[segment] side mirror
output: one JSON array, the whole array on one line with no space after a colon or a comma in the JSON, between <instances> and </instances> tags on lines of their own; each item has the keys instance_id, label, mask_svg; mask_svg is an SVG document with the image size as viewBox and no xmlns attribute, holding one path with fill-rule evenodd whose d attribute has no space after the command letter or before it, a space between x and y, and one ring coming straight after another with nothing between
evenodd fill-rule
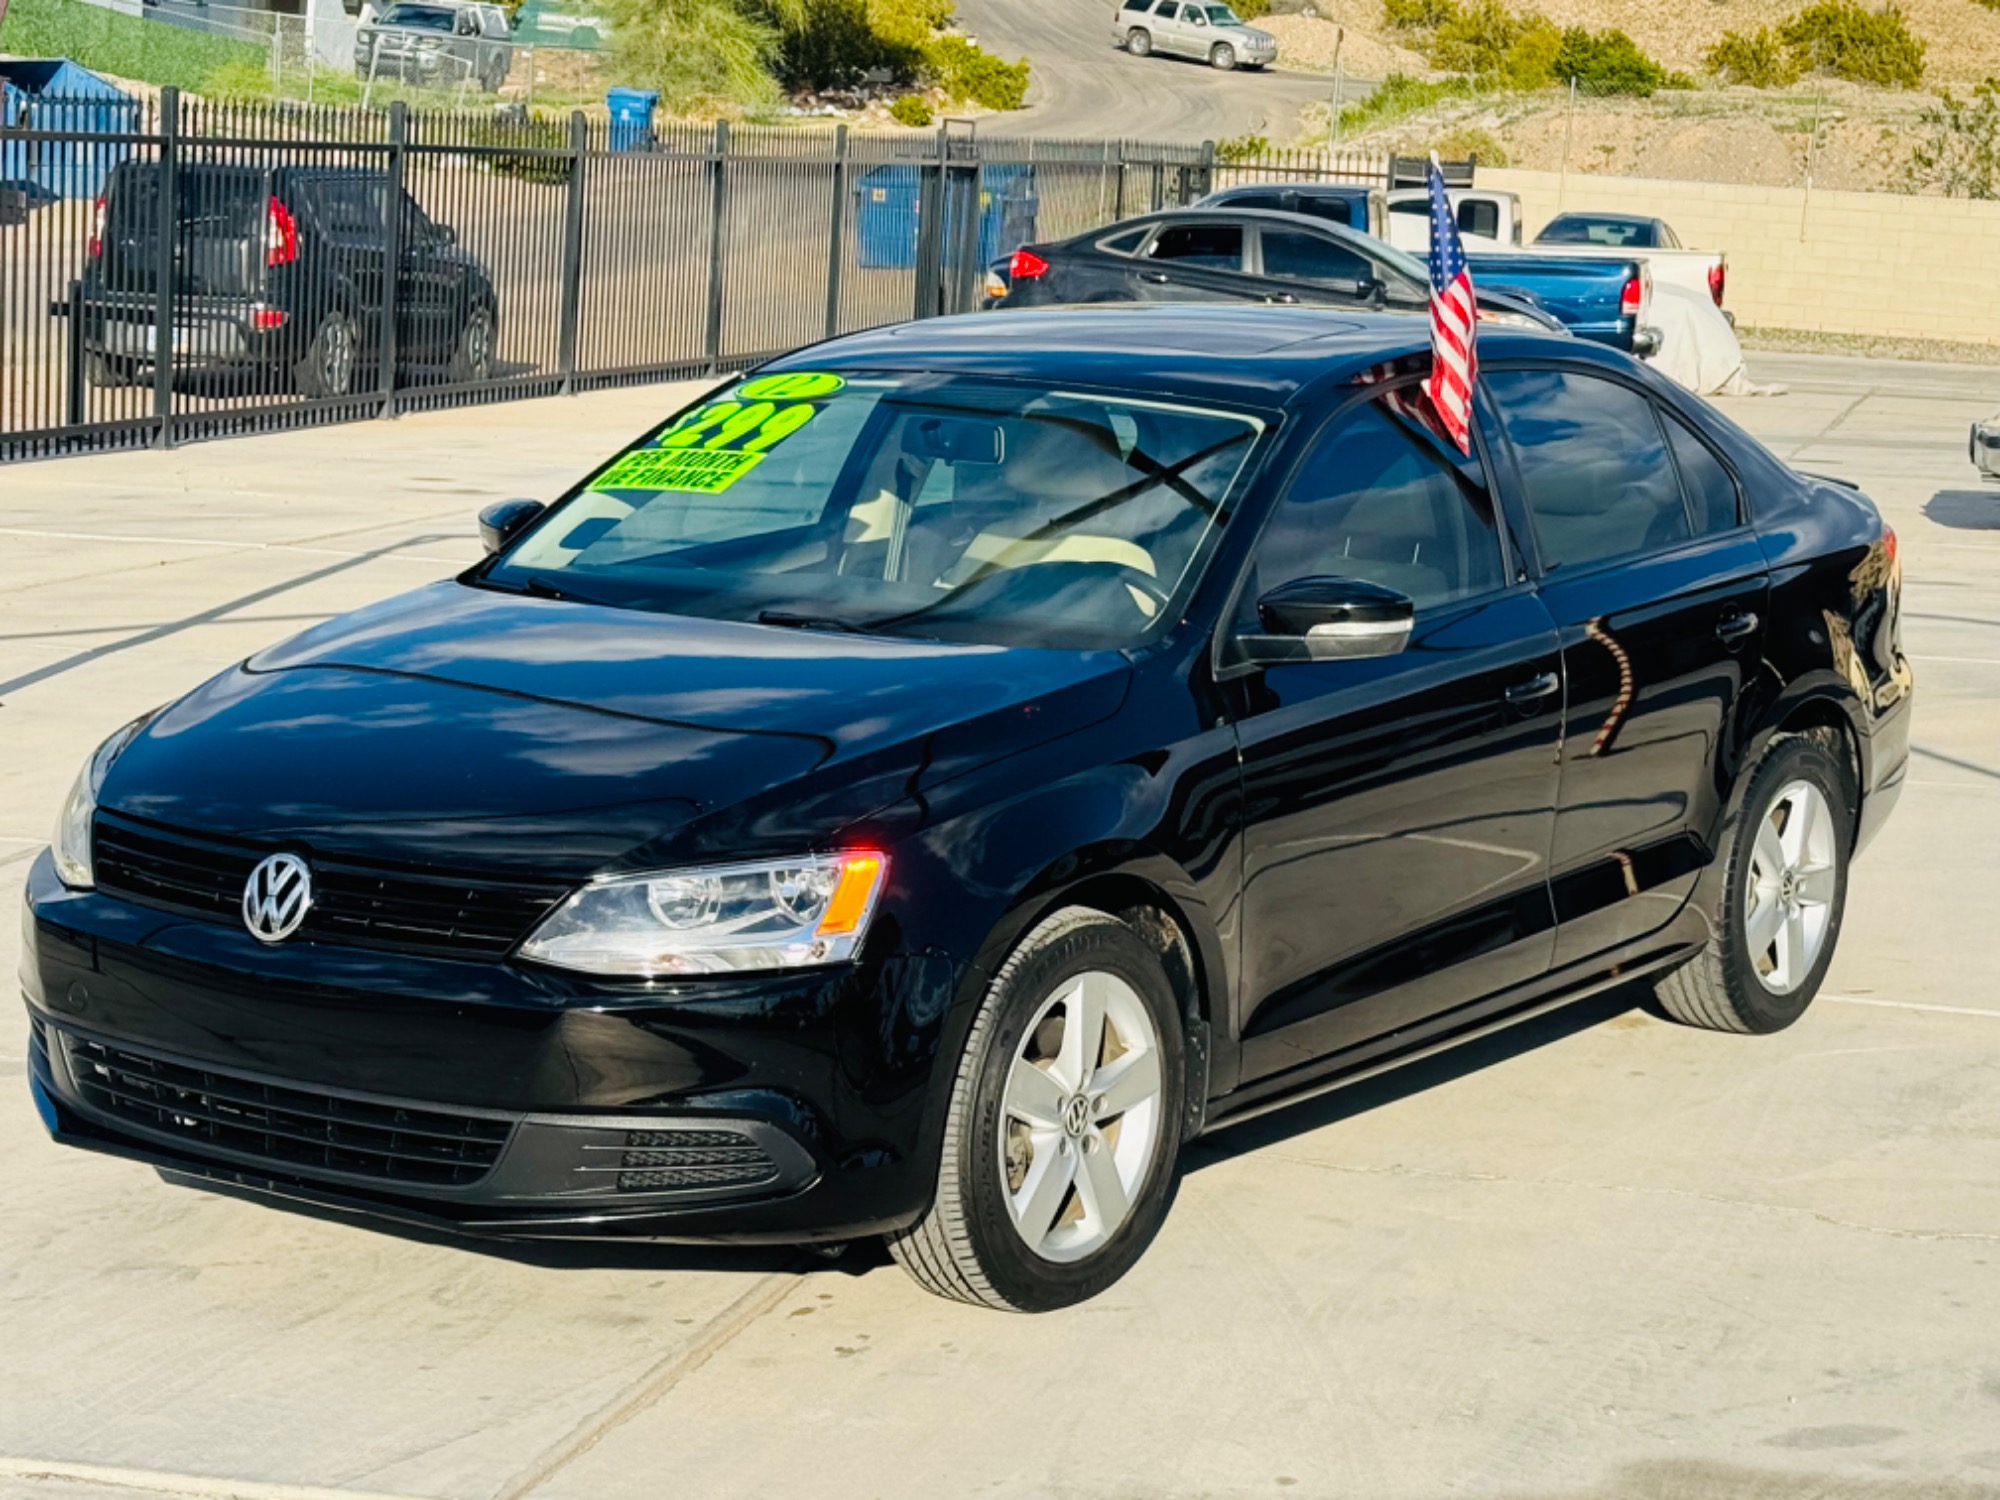
<instances>
[{"instance_id":1,"label":"side mirror","mask_svg":"<svg viewBox=\"0 0 2000 1500\"><path fill-rule=\"evenodd\" d=\"M540 501L522 498L498 501L479 511L478 524L482 546L488 555L496 554L506 547L543 513L546 507Z\"/></svg>"},{"instance_id":2,"label":"side mirror","mask_svg":"<svg viewBox=\"0 0 2000 1500\"><path fill-rule=\"evenodd\" d=\"M1243 658L1260 665L1384 656L1401 652L1412 631L1415 605L1409 596L1366 580L1336 577L1308 577L1277 587L1259 598L1257 609L1264 634L1238 638Z\"/></svg>"},{"instance_id":3,"label":"side mirror","mask_svg":"<svg viewBox=\"0 0 2000 1500\"><path fill-rule=\"evenodd\" d=\"M441 246L451 246L457 243L457 235L455 230L452 226L444 224L433 224L431 232L432 238L434 243Z\"/></svg>"}]
</instances>

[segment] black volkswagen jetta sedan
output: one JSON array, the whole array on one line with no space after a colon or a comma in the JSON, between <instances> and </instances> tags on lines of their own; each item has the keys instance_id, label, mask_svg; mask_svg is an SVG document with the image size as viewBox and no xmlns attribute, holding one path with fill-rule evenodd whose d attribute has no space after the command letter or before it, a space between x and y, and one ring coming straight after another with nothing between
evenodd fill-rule
<instances>
[{"instance_id":1,"label":"black volkswagen jetta sedan","mask_svg":"<svg viewBox=\"0 0 2000 1500\"><path fill-rule=\"evenodd\" d=\"M1906 769L1911 673L1899 646L1896 539L1862 495L1794 472L1711 410L1618 353L1530 332L1485 332L1474 452L1434 437L1415 383L1429 362L1422 320L1276 308L1091 309L940 320L838 339L762 368L653 430L550 507L511 501L482 518L491 556L459 576L306 631L114 734L86 765L29 880L25 962L35 1099L59 1140L152 1163L171 1179L471 1234L813 1242L880 1234L925 1287L969 1302L1043 1310L1090 1297L1134 1264L1167 1214L1180 1146L1201 1131L1641 975L1673 1017L1710 1028L1767 1033L1803 1013L1835 952L1851 858L1886 818Z\"/></svg>"}]
</instances>

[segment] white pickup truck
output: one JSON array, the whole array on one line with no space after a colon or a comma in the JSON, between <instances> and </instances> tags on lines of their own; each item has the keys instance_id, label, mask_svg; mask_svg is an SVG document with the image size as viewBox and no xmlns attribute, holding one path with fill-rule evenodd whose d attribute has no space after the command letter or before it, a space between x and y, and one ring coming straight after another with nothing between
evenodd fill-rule
<instances>
[{"instance_id":1,"label":"white pickup truck","mask_svg":"<svg viewBox=\"0 0 2000 1500\"><path fill-rule=\"evenodd\" d=\"M1726 285L1726 257L1723 253L1611 243L1607 240L1582 239L1551 243L1540 237L1531 245L1523 245L1523 220L1518 195L1506 191L1470 188L1446 190L1467 250L1505 250L1511 253L1560 255L1567 258L1644 259L1655 285L1673 285L1706 296L1721 308ZM1387 194L1389 243L1421 256L1429 249L1429 204L1427 188L1401 188ZM1588 219L1607 222L1624 216L1590 214Z\"/></svg>"}]
</instances>

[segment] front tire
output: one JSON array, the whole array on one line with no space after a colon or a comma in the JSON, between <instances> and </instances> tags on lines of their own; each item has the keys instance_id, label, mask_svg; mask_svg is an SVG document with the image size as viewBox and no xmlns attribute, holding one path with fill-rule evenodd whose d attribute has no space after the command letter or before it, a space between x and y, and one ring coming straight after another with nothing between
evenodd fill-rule
<instances>
[{"instance_id":1,"label":"front tire","mask_svg":"<svg viewBox=\"0 0 2000 1500\"><path fill-rule=\"evenodd\" d=\"M1227 43L1218 43L1211 49L1210 58L1211 67L1219 71L1232 71L1236 66L1236 54L1233 47Z\"/></svg>"},{"instance_id":2,"label":"front tire","mask_svg":"<svg viewBox=\"0 0 2000 1500\"><path fill-rule=\"evenodd\" d=\"M1036 926L999 969L976 1014L952 1090L934 1203L922 1221L888 1240L894 1258L926 1289L948 1299L1012 1311L1047 1311L1081 1302L1106 1289L1134 1265L1162 1224L1173 1194L1185 1089L1184 1039L1174 990L1156 952L1123 922L1096 910L1072 906Z\"/></svg>"},{"instance_id":3,"label":"front tire","mask_svg":"<svg viewBox=\"0 0 2000 1500\"><path fill-rule=\"evenodd\" d=\"M1130 55L1137 57L1146 57L1152 50L1151 34L1143 28L1134 28L1127 36L1126 49Z\"/></svg>"},{"instance_id":4,"label":"front tire","mask_svg":"<svg viewBox=\"0 0 2000 1500\"><path fill-rule=\"evenodd\" d=\"M1701 951L1656 982L1655 995L1667 1015L1687 1025L1740 1033L1772 1033L1793 1024L1810 1005L1833 958L1844 910L1857 788L1845 744L1836 730L1816 729L1778 739L1755 768L1725 850L1727 861L1721 894L1710 914L1712 936Z\"/></svg>"}]
</instances>

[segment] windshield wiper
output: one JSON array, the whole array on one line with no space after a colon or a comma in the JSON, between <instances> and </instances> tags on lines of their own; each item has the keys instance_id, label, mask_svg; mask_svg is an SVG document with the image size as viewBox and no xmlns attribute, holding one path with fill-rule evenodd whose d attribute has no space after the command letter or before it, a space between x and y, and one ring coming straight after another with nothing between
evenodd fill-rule
<instances>
[{"instance_id":1,"label":"windshield wiper","mask_svg":"<svg viewBox=\"0 0 2000 1500\"><path fill-rule=\"evenodd\" d=\"M827 632L858 634L872 634L872 627L866 624L836 617L781 610L768 609L759 611L755 621L761 624Z\"/></svg>"}]
</instances>

